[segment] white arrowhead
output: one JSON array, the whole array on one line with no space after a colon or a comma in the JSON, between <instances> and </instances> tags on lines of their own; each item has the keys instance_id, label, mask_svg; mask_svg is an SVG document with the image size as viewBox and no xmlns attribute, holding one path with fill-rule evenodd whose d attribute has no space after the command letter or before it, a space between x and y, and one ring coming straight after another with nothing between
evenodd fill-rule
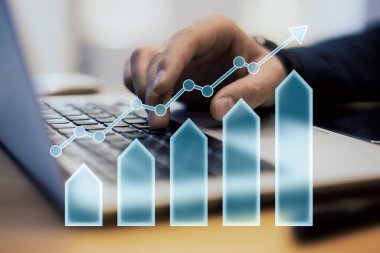
<instances>
[{"instance_id":1,"label":"white arrowhead","mask_svg":"<svg viewBox=\"0 0 380 253\"><path fill-rule=\"evenodd\" d=\"M288 29L291 34L292 34L296 41L300 44L302 44L304 38L307 30L308 29L308 25L302 25L304 26L300 26L290 27Z\"/></svg>"}]
</instances>

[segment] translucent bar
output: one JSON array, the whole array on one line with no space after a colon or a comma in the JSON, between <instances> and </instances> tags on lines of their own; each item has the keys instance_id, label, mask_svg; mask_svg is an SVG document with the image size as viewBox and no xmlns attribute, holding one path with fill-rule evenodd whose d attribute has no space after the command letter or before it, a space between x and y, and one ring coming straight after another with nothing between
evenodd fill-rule
<instances>
[{"instance_id":1,"label":"translucent bar","mask_svg":"<svg viewBox=\"0 0 380 253\"><path fill-rule=\"evenodd\" d=\"M170 222L171 226L207 226L208 211L207 198L207 138L189 118L177 131L171 138L170 143Z\"/></svg>"},{"instance_id":2,"label":"translucent bar","mask_svg":"<svg viewBox=\"0 0 380 253\"><path fill-rule=\"evenodd\" d=\"M296 71L292 71L288 76L280 85L276 90L276 192L276 226L312 226L313 222L312 216L313 202L313 183L312 179L313 175L312 158L312 90L308 84L302 79Z\"/></svg>"},{"instance_id":3,"label":"translucent bar","mask_svg":"<svg viewBox=\"0 0 380 253\"><path fill-rule=\"evenodd\" d=\"M223 118L223 226L260 226L260 119L258 116L245 101L241 99L234 106Z\"/></svg>"},{"instance_id":4,"label":"translucent bar","mask_svg":"<svg viewBox=\"0 0 380 253\"><path fill-rule=\"evenodd\" d=\"M154 158L148 150L136 138L118 158L118 226L155 226L155 163Z\"/></svg>"},{"instance_id":5,"label":"translucent bar","mask_svg":"<svg viewBox=\"0 0 380 253\"><path fill-rule=\"evenodd\" d=\"M102 226L102 183L92 171L83 163L78 169L65 183L65 226Z\"/></svg>"}]
</instances>

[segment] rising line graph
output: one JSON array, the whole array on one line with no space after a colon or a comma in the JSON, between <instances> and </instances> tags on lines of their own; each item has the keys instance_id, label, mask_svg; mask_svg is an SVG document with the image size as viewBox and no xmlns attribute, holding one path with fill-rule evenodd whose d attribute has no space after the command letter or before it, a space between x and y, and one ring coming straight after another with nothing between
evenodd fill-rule
<instances>
[{"instance_id":1,"label":"rising line graph","mask_svg":"<svg viewBox=\"0 0 380 253\"><path fill-rule=\"evenodd\" d=\"M51 156L56 157L61 156L64 149L66 147L72 142L77 139L87 137L92 138L95 142L100 143L104 141L108 132L110 131L131 112L143 109L154 112L157 116L161 116L165 115L169 107L182 96L185 92L200 91L204 97L210 97L214 94L214 89L237 70L245 67L251 75L257 74L259 71L261 66L286 46L295 40L300 44L302 44L305 34L308 28L308 25L303 25L301 26L289 27L288 29L291 34L289 37L268 54L257 62L253 62L247 63L245 59L241 56L236 56L233 60L233 66L220 77L210 85L201 86L196 84L193 80L189 79L185 80L181 89L165 104L159 104L154 106L145 104L138 98L134 98L130 103L130 107L128 108L110 124L105 129L92 132L88 131L82 126L78 126L73 130L73 134L61 144L51 146L50 151Z\"/></svg>"}]
</instances>

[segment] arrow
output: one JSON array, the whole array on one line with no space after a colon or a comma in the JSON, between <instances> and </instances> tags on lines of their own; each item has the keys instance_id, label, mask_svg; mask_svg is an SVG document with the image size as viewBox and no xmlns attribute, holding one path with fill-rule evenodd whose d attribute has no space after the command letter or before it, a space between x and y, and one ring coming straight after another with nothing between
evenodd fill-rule
<instances>
[{"instance_id":1,"label":"arrow","mask_svg":"<svg viewBox=\"0 0 380 253\"><path fill-rule=\"evenodd\" d=\"M308 29L308 25L305 25L301 26L289 27L288 29L291 34L291 36L283 42L267 55L258 62L257 64L260 66L270 59L273 56L293 41L295 40L300 44L302 44L304 38L307 30Z\"/></svg>"}]
</instances>

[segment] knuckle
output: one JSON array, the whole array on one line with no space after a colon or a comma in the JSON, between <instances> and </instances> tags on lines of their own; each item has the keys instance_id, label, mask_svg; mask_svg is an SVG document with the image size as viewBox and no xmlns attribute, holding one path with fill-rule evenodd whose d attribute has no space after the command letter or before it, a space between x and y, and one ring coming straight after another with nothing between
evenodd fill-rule
<instances>
[{"instance_id":1,"label":"knuckle","mask_svg":"<svg viewBox=\"0 0 380 253\"><path fill-rule=\"evenodd\" d=\"M164 69L168 69L170 62L169 58L166 53L163 53L161 56L157 66L157 71Z\"/></svg>"},{"instance_id":2,"label":"knuckle","mask_svg":"<svg viewBox=\"0 0 380 253\"><path fill-rule=\"evenodd\" d=\"M158 62L162 59L163 55L163 52L157 52L151 59L150 64L151 66L155 64L160 63Z\"/></svg>"},{"instance_id":3,"label":"knuckle","mask_svg":"<svg viewBox=\"0 0 380 253\"><path fill-rule=\"evenodd\" d=\"M146 52L146 48L142 47L140 48L138 48L133 51L130 57L131 62L133 63L138 62L145 53Z\"/></svg>"}]
</instances>

